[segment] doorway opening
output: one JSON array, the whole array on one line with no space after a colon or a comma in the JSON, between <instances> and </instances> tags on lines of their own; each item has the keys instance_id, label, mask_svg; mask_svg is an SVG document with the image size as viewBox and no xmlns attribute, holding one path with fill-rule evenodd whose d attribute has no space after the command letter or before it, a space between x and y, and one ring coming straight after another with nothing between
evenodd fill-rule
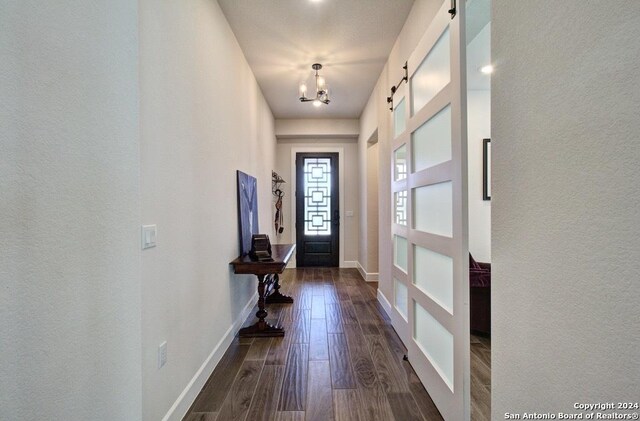
<instances>
[{"instance_id":1,"label":"doorway opening","mask_svg":"<svg viewBox=\"0 0 640 421\"><path fill-rule=\"evenodd\" d=\"M296 153L296 261L298 267L312 266L339 267L340 245L339 233L340 223L339 182L339 153L317 153Z\"/></svg>"},{"instance_id":2,"label":"doorway opening","mask_svg":"<svg viewBox=\"0 0 640 421\"><path fill-rule=\"evenodd\" d=\"M366 234L361 236L360 251L360 261L363 267L358 267L364 279L368 281L377 281L379 277L379 209L380 207L378 190L379 186L378 178L379 174L379 156L378 129L376 129L367 142L366 147L365 184L366 190L361 196L365 206L360 206L364 213L364 217L361 221L361 228Z\"/></svg>"},{"instance_id":3,"label":"doorway opening","mask_svg":"<svg viewBox=\"0 0 640 421\"><path fill-rule=\"evenodd\" d=\"M468 223L470 262L469 276L470 320L470 369L471 420L489 420L491 415L491 242L490 153L491 125L491 74L493 70L491 58L491 0L467 0L466 30L467 56L467 135L468 161Z\"/></svg>"}]
</instances>

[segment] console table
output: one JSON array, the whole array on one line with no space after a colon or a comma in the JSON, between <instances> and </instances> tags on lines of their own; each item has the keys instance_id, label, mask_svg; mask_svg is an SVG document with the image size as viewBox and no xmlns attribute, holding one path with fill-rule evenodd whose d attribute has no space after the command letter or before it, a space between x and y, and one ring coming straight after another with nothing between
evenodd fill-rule
<instances>
[{"instance_id":1,"label":"console table","mask_svg":"<svg viewBox=\"0 0 640 421\"><path fill-rule=\"evenodd\" d=\"M265 303L293 303L293 298L284 295L280 293L279 275L284 271L295 249L295 244L283 244L281 245L272 245L272 257L273 261L265 262L252 260L248 255L239 257L230 263L233 267L235 274L252 274L258 276L258 311L256 314L259 320L253 325L248 327L242 328L239 333L239 337L265 337L284 336L284 329L279 326L273 326L266 322L265 319L268 313L265 309Z\"/></svg>"}]
</instances>

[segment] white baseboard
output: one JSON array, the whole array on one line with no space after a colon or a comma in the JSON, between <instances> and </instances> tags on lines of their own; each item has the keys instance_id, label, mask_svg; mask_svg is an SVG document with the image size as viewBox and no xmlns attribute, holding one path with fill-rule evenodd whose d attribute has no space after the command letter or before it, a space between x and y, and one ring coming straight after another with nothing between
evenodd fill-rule
<instances>
[{"instance_id":1,"label":"white baseboard","mask_svg":"<svg viewBox=\"0 0 640 421\"><path fill-rule=\"evenodd\" d=\"M377 273L368 273L364 268L359 262L356 262L357 266L356 266L362 277L366 282L377 282L379 278L379 274Z\"/></svg>"},{"instance_id":2,"label":"white baseboard","mask_svg":"<svg viewBox=\"0 0 640 421\"><path fill-rule=\"evenodd\" d=\"M356 268L358 263L359 262L353 261L345 261L338 267L345 268ZM295 269L297 267L296 263L295 258L292 258L287 266L287 268L291 269Z\"/></svg>"},{"instance_id":3,"label":"white baseboard","mask_svg":"<svg viewBox=\"0 0 640 421\"><path fill-rule=\"evenodd\" d=\"M343 268L357 268L357 262L355 261L344 261L342 265L340 266Z\"/></svg>"},{"instance_id":4,"label":"white baseboard","mask_svg":"<svg viewBox=\"0 0 640 421\"><path fill-rule=\"evenodd\" d=\"M258 299L258 293L256 292L247 303L239 316L228 329L210 354L163 418L162 421L178 421L182 420L193 403L201 390L226 351L240 328L249 315Z\"/></svg>"},{"instance_id":5,"label":"white baseboard","mask_svg":"<svg viewBox=\"0 0 640 421\"><path fill-rule=\"evenodd\" d=\"M378 301L382 306L385 311L390 318L391 318L392 311L392 307L390 303L383 293L382 293L380 289L378 289L377 292L377 297Z\"/></svg>"}]
</instances>

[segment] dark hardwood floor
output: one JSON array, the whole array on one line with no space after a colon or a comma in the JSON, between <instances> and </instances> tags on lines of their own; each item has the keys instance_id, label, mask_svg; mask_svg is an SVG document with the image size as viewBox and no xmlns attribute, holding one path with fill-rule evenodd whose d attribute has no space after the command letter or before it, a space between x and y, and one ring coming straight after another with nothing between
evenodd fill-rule
<instances>
[{"instance_id":1,"label":"dark hardwood floor","mask_svg":"<svg viewBox=\"0 0 640 421\"><path fill-rule=\"evenodd\" d=\"M471 335L471 359L470 363L471 369L470 377L471 387L470 391L471 395L471 420L476 421L491 421L491 340L488 338Z\"/></svg>"},{"instance_id":2,"label":"dark hardwood floor","mask_svg":"<svg viewBox=\"0 0 640 421\"><path fill-rule=\"evenodd\" d=\"M287 269L282 277L282 292L295 298L294 304L271 304L267 306L269 322L282 324L287 332L284 338L236 338L216 368L185 417L185 421L254 421L261 420L286 421L325 420L348 421L382 421L441 420L441 416L410 365L401 358L407 352L376 298L376 283L365 283L355 269L319 268ZM472 391L472 420L490 420L490 341L484 338L472 337ZM255 309L244 325L253 324Z\"/></svg>"}]
</instances>

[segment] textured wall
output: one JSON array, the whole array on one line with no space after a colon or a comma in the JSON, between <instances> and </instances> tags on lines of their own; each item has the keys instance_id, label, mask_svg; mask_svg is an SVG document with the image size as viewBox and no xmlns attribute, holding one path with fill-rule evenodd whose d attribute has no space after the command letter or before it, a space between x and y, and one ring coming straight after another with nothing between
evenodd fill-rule
<instances>
[{"instance_id":1,"label":"textured wall","mask_svg":"<svg viewBox=\"0 0 640 421\"><path fill-rule=\"evenodd\" d=\"M556 1L517 2L501 0L492 2L492 55L497 68L492 81L493 186L492 216L493 246L492 303L493 419L503 419L505 411L570 411L574 402L637 401L640 384L639 276L640 272L640 227L638 216L640 205L640 117L640 92L638 88L640 69L640 3L636 1L604 2L563 1L560 9Z\"/></svg>"},{"instance_id":2,"label":"textured wall","mask_svg":"<svg viewBox=\"0 0 640 421\"><path fill-rule=\"evenodd\" d=\"M250 69L217 3L209 0L177 1L142 0L140 4L141 146L142 220L144 224L158 224L158 247L142 252L142 325L143 411L145 420L159 420L164 416L234 322L256 290L256 277L231 275L229 264L239 253L237 208L236 170L241 170L258 178L259 230L273 237L271 171L274 167L275 139L273 118ZM167 340L168 362L161 370L157 370L157 351L159 344Z\"/></svg>"},{"instance_id":3,"label":"textured wall","mask_svg":"<svg viewBox=\"0 0 640 421\"><path fill-rule=\"evenodd\" d=\"M0 0L0 393L0 420L48 419L53 420L136 420L141 418L140 322L139 140L138 111L138 18L136 2L122 0L58 1Z\"/></svg>"}]
</instances>

